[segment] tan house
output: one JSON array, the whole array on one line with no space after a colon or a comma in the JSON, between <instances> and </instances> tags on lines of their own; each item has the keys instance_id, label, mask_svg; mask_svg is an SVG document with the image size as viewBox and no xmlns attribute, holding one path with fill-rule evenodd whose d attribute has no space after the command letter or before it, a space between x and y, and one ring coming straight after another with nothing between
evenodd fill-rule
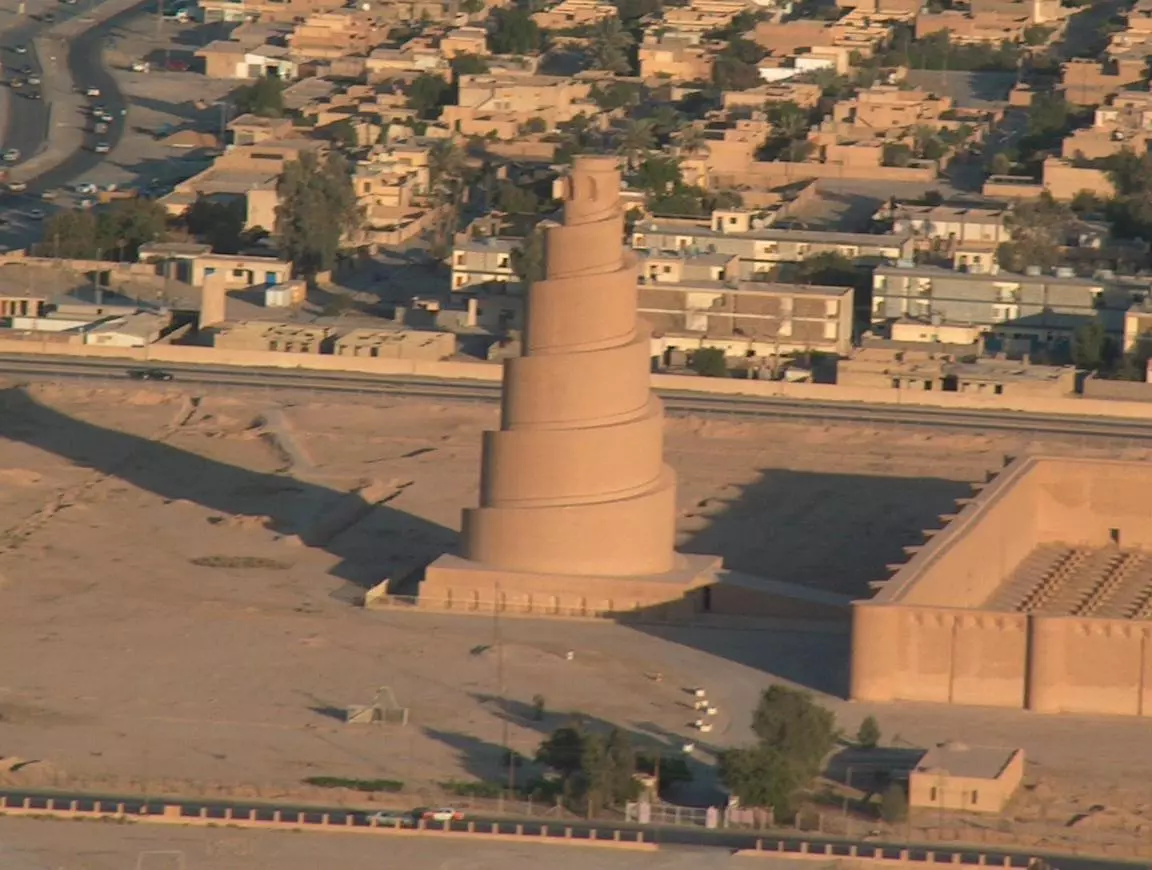
<instances>
[{"instance_id":1,"label":"tan house","mask_svg":"<svg viewBox=\"0 0 1152 870\"><path fill-rule=\"evenodd\" d=\"M938 97L921 89L903 89L890 85L875 85L870 88L860 91L855 98L838 102L833 108L832 117L834 121L885 132L895 128L906 128L935 121L952 108L952 99L945 97Z\"/></svg>"},{"instance_id":2,"label":"tan house","mask_svg":"<svg viewBox=\"0 0 1152 870\"><path fill-rule=\"evenodd\" d=\"M271 45L262 45L250 48L239 42L220 40L208 44L195 52L195 57L203 63L204 72L209 78L228 79L253 79L265 76L275 76L287 82L298 78L301 60L286 47Z\"/></svg>"},{"instance_id":3,"label":"tan house","mask_svg":"<svg viewBox=\"0 0 1152 870\"><path fill-rule=\"evenodd\" d=\"M261 0L200 0L197 4L202 20L208 23L214 22L271 21L292 22L314 13L335 10L344 6L344 0Z\"/></svg>"},{"instance_id":4,"label":"tan house","mask_svg":"<svg viewBox=\"0 0 1152 870\"><path fill-rule=\"evenodd\" d=\"M315 13L295 25L293 31L287 38L289 48L297 56L311 60L329 60L351 55L365 54L373 48L389 40L387 28L378 26L372 16L358 9L344 9Z\"/></svg>"},{"instance_id":5,"label":"tan house","mask_svg":"<svg viewBox=\"0 0 1152 870\"><path fill-rule=\"evenodd\" d=\"M487 43L487 31L481 27L468 26L454 29L449 31L440 39L439 46L440 54L445 58L450 60L455 57L462 55L485 56L489 54Z\"/></svg>"},{"instance_id":6,"label":"tan house","mask_svg":"<svg viewBox=\"0 0 1152 870\"><path fill-rule=\"evenodd\" d=\"M521 239L498 237L470 238L464 237L458 239L453 249L451 267L451 288L454 292L471 290L475 285L496 283L519 286L519 278L514 267L514 258L522 243Z\"/></svg>"},{"instance_id":7,"label":"tan house","mask_svg":"<svg viewBox=\"0 0 1152 870\"><path fill-rule=\"evenodd\" d=\"M599 0L562 0L558 3L532 15L532 19L541 30L561 30L592 25L605 19L617 16L617 9L613 4Z\"/></svg>"},{"instance_id":8,"label":"tan house","mask_svg":"<svg viewBox=\"0 0 1152 870\"><path fill-rule=\"evenodd\" d=\"M701 42L685 36L677 35L657 34L648 32L638 50L640 73L643 78L664 77L676 82L710 81L717 52L721 44Z\"/></svg>"},{"instance_id":9,"label":"tan house","mask_svg":"<svg viewBox=\"0 0 1152 870\"><path fill-rule=\"evenodd\" d=\"M330 327L261 321L225 321L212 327L208 332L214 348L237 351L271 351L306 354L321 354L326 350L334 331Z\"/></svg>"},{"instance_id":10,"label":"tan house","mask_svg":"<svg viewBox=\"0 0 1152 870\"><path fill-rule=\"evenodd\" d=\"M440 121L465 136L485 136L513 125L516 132L528 121L540 118L550 130L580 114L594 115L600 110L589 98L593 83L559 76L500 76L488 74L462 75L458 83L458 104L444 107Z\"/></svg>"},{"instance_id":11,"label":"tan house","mask_svg":"<svg viewBox=\"0 0 1152 870\"><path fill-rule=\"evenodd\" d=\"M949 742L928 750L909 774L908 802L911 808L935 808L967 812L1001 813L1020 786L1024 775L1024 752L1020 749L1004 749Z\"/></svg>"},{"instance_id":12,"label":"tan house","mask_svg":"<svg viewBox=\"0 0 1152 870\"><path fill-rule=\"evenodd\" d=\"M1147 76L1147 62L1142 59L1117 59L1100 62L1084 58L1074 58L1061 65L1061 78L1059 89L1067 101L1079 105L1097 105L1105 103L1108 97L1128 88L1139 87Z\"/></svg>"},{"instance_id":13,"label":"tan house","mask_svg":"<svg viewBox=\"0 0 1152 870\"><path fill-rule=\"evenodd\" d=\"M400 359L416 359L434 361L446 359L456 354L456 336L451 332L404 330L384 330L369 328L361 328L349 331L338 336L333 345L333 355L343 356Z\"/></svg>"}]
</instances>

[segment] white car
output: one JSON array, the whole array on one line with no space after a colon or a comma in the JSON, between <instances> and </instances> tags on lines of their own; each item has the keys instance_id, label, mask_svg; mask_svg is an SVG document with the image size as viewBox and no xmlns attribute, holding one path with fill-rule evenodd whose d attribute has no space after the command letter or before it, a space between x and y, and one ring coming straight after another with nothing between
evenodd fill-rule
<instances>
[{"instance_id":1,"label":"white car","mask_svg":"<svg viewBox=\"0 0 1152 870\"><path fill-rule=\"evenodd\" d=\"M45 212L41 209L35 208L28 211L27 214L30 219L38 221L43 220L45 216Z\"/></svg>"},{"instance_id":2,"label":"white car","mask_svg":"<svg viewBox=\"0 0 1152 870\"><path fill-rule=\"evenodd\" d=\"M88 86L85 92L87 97L99 97L101 93L99 88L94 86Z\"/></svg>"},{"instance_id":3,"label":"white car","mask_svg":"<svg viewBox=\"0 0 1152 870\"><path fill-rule=\"evenodd\" d=\"M421 818L426 821L446 822L463 820L463 813L456 809L444 807L445 808L426 809L421 814Z\"/></svg>"},{"instance_id":4,"label":"white car","mask_svg":"<svg viewBox=\"0 0 1152 870\"><path fill-rule=\"evenodd\" d=\"M8 182L7 187L8 191L14 193L21 193L27 190L27 183L16 181Z\"/></svg>"},{"instance_id":5,"label":"white car","mask_svg":"<svg viewBox=\"0 0 1152 870\"><path fill-rule=\"evenodd\" d=\"M146 73L150 71L150 62L143 60L137 60L132 62L131 69L133 72Z\"/></svg>"},{"instance_id":6,"label":"white car","mask_svg":"<svg viewBox=\"0 0 1152 870\"><path fill-rule=\"evenodd\" d=\"M18 54L22 55L27 53L27 46L23 45L17 45L13 47L13 51Z\"/></svg>"},{"instance_id":7,"label":"white car","mask_svg":"<svg viewBox=\"0 0 1152 870\"><path fill-rule=\"evenodd\" d=\"M3 160L6 162L13 163L20 160L21 154L18 149L12 148L3 152Z\"/></svg>"},{"instance_id":8,"label":"white car","mask_svg":"<svg viewBox=\"0 0 1152 870\"><path fill-rule=\"evenodd\" d=\"M93 147L93 152L100 154L108 154L110 151L110 147L109 143L105 142L97 142Z\"/></svg>"},{"instance_id":9,"label":"white car","mask_svg":"<svg viewBox=\"0 0 1152 870\"><path fill-rule=\"evenodd\" d=\"M30 86L39 86L41 83L41 78L37 75L33 74L28 76L26 80L26 84Z\"/></svg>"},{"instance_id":10,"label":"white car","mask_svg":"<svg viewBox=\"0 0 1152 870\"><path fill-rule=\"evenodd\" d=\"M88 198L82 198L77 203L77 207L82 210L86 210L91 209L95 204L95 200Z\"/></svg>"},{"instance_id":11,"label":"white car","mask_svg":"<svg viewBox=\"0 0 1152 870\"><path fill-rule=\"evenodd\" d=\"M97 191L97 187L95 184L87 182L82 182L75 185L74 189L76 193L83 195L95 194Z\"/></svg>"},{"instance_id":12,"label":"white car","mask_svg":"<svg viewBox=\"0 0 1152 870\"><path fill-rule=\"evenodd\" d=\"M367 817L367 821L371 824L375 824L379 826L398 827L408 828L415 827L415 820L410 812L387 810L383 810L371 814Z\"/></svg>"}]
</instances>

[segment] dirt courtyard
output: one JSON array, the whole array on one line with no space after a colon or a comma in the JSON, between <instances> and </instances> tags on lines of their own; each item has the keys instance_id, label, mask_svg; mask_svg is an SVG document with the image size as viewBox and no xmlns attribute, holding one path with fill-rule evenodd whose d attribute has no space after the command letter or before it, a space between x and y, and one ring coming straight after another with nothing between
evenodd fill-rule
<instances>
[{"instance_id":1,"label":"dirt courtyard","mask_svg":"<svg viewBox=\"0 0 1152 870\"><path fill-rule=\"evenodd\" d=\"M863 706L843 703L846 638L841 628L783 624L756 630L637 628L605 623L475 618L365 611L350 604L372 582L452 547L460 508L475 499L480 430L497 422L495 405L378 398L319 402L315 397L218 391L194 396L174 387L89 388L36 385L0 389L0 782L103 790L195 792L249 797L300 794L303 777L322 775L402 779L410 804L444 779L498 777L503 741L526 755L572 711L631 730L640 741L676 746L690 734L682 687L704 684L720 710L719 723L698 758L706 766L714 749L747 740L750 711L771 680L787 680L822 691L849 733L873 711L890 739L923 746L947 739L1026 748L1033 776L1069 784L1061 799L1109 804L1120 786L1152 792L1131 760L1148 751L1147 723L920 705ZM959 497L1008 455L1030 450L1086 452L1086 444L858 426L672 418L666 452L681 478L679 532L685 549L721 554L731 568L858 595ZM379 686L390 686L412 717L406 729L347 727L336 718L346 705L367 702ZM503 644L505 691L501 697L492 645L498 628ZM525 714L538 693L550 712L541 722ZM1109 455L1147 457L1145 450L1113 448Z\"/></svg>"}]
</instances>

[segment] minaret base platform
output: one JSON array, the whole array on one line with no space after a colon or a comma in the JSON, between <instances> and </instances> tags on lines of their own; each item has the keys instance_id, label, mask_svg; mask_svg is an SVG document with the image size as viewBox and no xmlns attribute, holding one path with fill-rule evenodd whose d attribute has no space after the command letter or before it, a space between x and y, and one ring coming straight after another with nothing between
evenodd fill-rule
<instances>
[{"instance_id":1,"label":"minaret base platform","mask_svg":"<svg viewBox=\"0 0 1152 870\"><path fill-rule=\"evenodd\" d=\"M567 617L601 617L657 610L670 616L687 616L709 609L709 593L704 591L715 583L722 568L722 558L707 555L677 554L673 570L661 574L641 576L582 576L517 572L495 568L452 555L441 556L428 566L419 588L418 603L422 609L467 613L491 613L495 611L511 615Z\"/></svg>"}]
</instances>

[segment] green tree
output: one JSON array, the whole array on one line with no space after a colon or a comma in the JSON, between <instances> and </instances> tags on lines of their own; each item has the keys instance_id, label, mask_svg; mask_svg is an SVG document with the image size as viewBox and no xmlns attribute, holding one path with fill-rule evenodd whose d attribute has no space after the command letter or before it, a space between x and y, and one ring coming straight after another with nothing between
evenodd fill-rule
<instances>
[{"instance_id":1,"label":"green tree","mask_svg":"<svg viewBox=\"0 0 1152 870\"><path fill-rule=\"evenodd\" d=\"M511 259L512 268L526 290L534 282L544 277L544 239L542 230L538 225L528 235L520 246L513 251Z\"/></svg>"},{"instance_id":2,"label":"green tree","mask_svg":"<svg viewBox=\"0 0 1152 870\"><path fill-rule=\"evenodd\" d=\"M538 134L547 132L549 123L540 117L532 117L521 125L521 132L525 134Z\"/></svg>"},{"instance_id":3,"label":"green tree","mask_svg":"<svg viewBox=\"0 0 1152 870\"><path fill-rule=\"evenodd\" d=\"M637 84L630 82L612 82L603 87L594 84L590 92L590 96L600 109L607 112L620 108L637 105L640 98L640 90Z\"/></svg>"},{"instance_id":4,"label":"green tree","mask_svg":"<svg viewBox=\"0 0 1152 870\"><path fill-rule=\"evenodd\" d=\"M278 188L280 203L277 209L277 230L284 253L304 272L313 272L333 268L344 235L356 227L360 218L347 162L341 155L332 152L323 163L313 152L303 152L299 159L285 165Z\"/></svg>"},{"instance_id":5,"label":"green tree","mask_svg":"<svg viewBox=\"0 0 1152 870\"><path fill-rule=\"evenodd\" d=\"M120 260L136 260L139 246L147 242L162 241L167 237L168 214L160 203L150 200L137 198L117 201L96 217L96 243L105 258L113 257Z\"/></svg>"},{"instance_id":6,"label":"green tree","mask_svg":"<svg viewBox=\"0 0 1152 870\"><path fill-rule=\"evenodd\" d=\"M800 139L807 135L809 128L809 113L793 101L785 101L769 105L767 113L768 120L773 126L775 135L788 140Z\"/></svg>"},{"instance_id":7,"label":"green tree","mask_svg":"<svg viewBox=\"0 0 1152 870\"><path fill-rule=\"evenodd\" d=\"M649 118L629 119L619 133L618 146L618 151L625 156L629 171L634 170L638 164L641 155L651 150L655 143L654 124Z\"/></svg>"},{"instance_id":8,"label":"green tree","mask_svg":"<svg viewBox=\"0 0 1152 870\"><path fill-rule=\"evenodd\" d=\"M497 208L501 211L512 214L535 214L539 206L538 198L532 190L518 185L510 181L500 181L497 191Z\"/></svg>"},{"instance_id":9,"label":"green tree","mask_svg":"<svg viewBox=\"0 0 1152 870\"><path fill-rule=\"evenodd\" d=\"M627 734L619 729L614 729L605 735L590 732L581 723L558 728L542 742L536 754L536 761L557 773L563 782L564 791L571 799L586 802L589 812L600 807L617 805L635 797L639 792L639 785L634 776L636 764L634 752Z\"/></svg>"},{"instance_id":10,"label":"green tree","mask_svg":"<svg viewBox=\"0 0 1152 870\"><path fill-rule=\"evenodd\" d=\"M772 807L777 818L782 820L790 817L794 813L797 794L807 784L796 769L782 754L764 746L724 750L720 753L718 768L720 780L740 801L742 805L752 807Z\"/></svg>"},{"instance_id":11,"label":"green tree","mask_svg":"<svg viewBox=\"0 0 1152 870\"><path fill-rule=\"evenodd\" d=\"M40 255L68 259L95 259L98 255L97 226L96 215L90 210L77 210L73 211L61 211L53 215L44 224L43 240L38 247Z\"/></svg>"},{"instance_id":12,"label":"green tree","mask_svg":"<svg viewBox=\"0 0 1152 870\"><path fill-rule=\"evenodd\" d=\"M890 142L883 145L882 154L882 162L884 166L903 167L908 166L913 158L913 151L911 147L904 143L898 142Z\"/></svg>"},{"instance_id":13,"label":"green tree","mask_svg":"<svg viewBox=\"0 0 1152 870\"><path fill-rule=\"evenodd\" d=\"M640 163L636 175L636 183L639 188L653 194L664 194L680 186L682 182L682 176L679 163L675 158L662 155L655 155L649 157Z\"/></svg>"},{"instance_id":14,"label":"green tree","mask_svg":"<svg viewBox=\"0 0 1152 870\"><path fill-rule=\"evenodd\" d=\"M433 74L423 73L410 83L407 92L407 103L409 107L416 111L421 118L429 118L434 116L450 90L450 85L442 77Z\"/></svg>"},{"instance_id":15,"label":"green tree","mask_svg":"<svg viewBox=\"0 0 1152 870\"><path fill-rule=\"evenodd\" d=\"M184 222L189 232L211 245L214 252L229 254L237 253L244 244L244 232L246 220L246 203L244 197L235 197L225 201L217 201L199 196L184 214Z\"/></svg>"},{"instance_id":16,"label":"green tree","mask_svg":"<svg viewBox=\"0 0 1152 870\"><path fill-rule=\"evenodd\" d=\"M266 75L259 78L253 83L239 89L233 96L233 103L240 114L249 113L262 117L281 117L284 113L283 95L284 83L277 75Z\"/></svg>"},{"instance_id":17,"label":"green tree","mask_svg":"<svg viewBox=\"0 0 1152 870\"><path fill-rule=\"evenodd\" d=\"M453 73L457 79L463 75L485 74L489 72L490 67L486 59L478 55L472 54L461 54L453 57L449 62Z\"/></svg>"},{"instance_id":18,"label":"green tree","mask_svg":"<svg viewBox=\"0 0 1152 870\"><path fill-rule=\"evenodd\" d=\"M618 16L610 16L600 20L594 27L590 43L590 58L594 68L619 74L629 73L632 69L628 54L634 43L634 38L623 26Z\"/></svg>"},{"instance_id":19,"label":"green tree","mask_svg":"<svg viewBox=\"0 0 1152 870\"><path fill-rule=\"evenodd\" d=\"M795 767L806 782L815 777L822 768L825 758L834 746L838 735L835 718L831 711L815 703L810 693L781 685L773 685L763 693L753 716L752 729L762 745L779 753Z\"/></svg>"},{"instance_id":20,"label":"green tree","mask_svg":"<svg viewBox=\"0 0 1152 870\"><path fill-rule=\"evenodd\" d=\"M908 811L908 799L903 787L897 783L891 783L883 793L881 798L880 815L884 822L891 825L903 823L907 819Z\"/></svg>"},{"instance_id":21,"label":"green tree","mask_svg":"<svg viewBox=\"0 0 1152 870\"><path fill-rule=\"evenodd\" d=\"M545 718L546 712L546 701L543 695L537 694L532 698L533 714L534 721L541 721Z\"/></svg>"},{"instance_id":22,"label":"green tree","mask_svg":"<svg viewBox=\"0 0 1152 870\"><path fill-rule=\"evenodd\" d=\"M816 146L813 142L802 139L798 139L789 142L784 151L784 157L786 161L797 163L805 162L809 160L816 150Z\"/></svg>"},{"instance_id":23,"label":"green tree","mask_svg":"<svg viewBox=\"0 0 1152 870\"><path fill-rule=\"evenodd\" d=\"M872 749L877 747L881 738L881 732L877 721L874 716L869 715L862 722L857 732L856 741L861 748Z\"/></svg>"},{"instance_id":24,"label":"green tree","mask_svg":"<svg viewBox=\"0 0 1152 870\"><path fill-rule=\"evenodd\" d=\"M1108 339L1103 325L1096 319L1082 325L1076 329L1072 337L1071 352L1072 362L1076 367L1088 370L1098 370L1105 366L1108 361Z\"/></svg>"},{"instance_id":25,"label":"green tree","mask_svg":"<svg viewBox=\"0 0 1152 870\"><path fill-rule=\"evenodd\" d=\"M689 367L700 376L707 377L718 377L722 378L728 376L728 370L724 349L704 346L692 352L689 362Z\"/></svg>"},{"instance_id":26,"label":"green tree","mask_svg":"<svg viewBox=\"0 0 1152 870\"><path fill-rule=\"evenodd\" d=\"M992 157L989 166L991 175L1009 175L1012 171L1012 160L1002 151L998 151Z\"/></svg>"},{"instance_id":27,"label":"green tree","mask_svg":"<svg viewBox=\"0 0 1152 870\"><path fill-rule=\"evenodd\" d=\"M494 54L524 55L534 53L540 49L542 41L538 25L533 21L529 12L518 7L494 10L490 18L492 26L489 30L489 43Z\"/></svg>"},{"instance_id":28,"label":"green tree","mask_svg":"<svg viewBox=\"0 0 1152 870\"><path fill-rule=\"evenodd\" d=\"M472 15L477 14L485 9L485 5L484 0L462 0L460 7L461 11L468 15Z\"/></svg>"},{"instance_id":29,"label":"green tree","mask_svg":"<svg viewBox=\"0 0 1152 870\"><path fill-rule=\"evenodd\" d=\"M356 125L351 119L342 119L324 127L322 132L327 135L332 142L345 149L356 149L359 145L359 137Z\"/></svg>"},{"instance_id":30,"label":"green tree","mask_svg":"<svg viewBox=\"0 0 1152 870\"><path fill-rule=\"evenodd\" d=\"M1029 46L1040 46L1046 44L1054 29L1050 27L1040 24L1035 24L1024 28L1022 32L1022 38L1024 43Z\"/></svg>"}]
</instances>

